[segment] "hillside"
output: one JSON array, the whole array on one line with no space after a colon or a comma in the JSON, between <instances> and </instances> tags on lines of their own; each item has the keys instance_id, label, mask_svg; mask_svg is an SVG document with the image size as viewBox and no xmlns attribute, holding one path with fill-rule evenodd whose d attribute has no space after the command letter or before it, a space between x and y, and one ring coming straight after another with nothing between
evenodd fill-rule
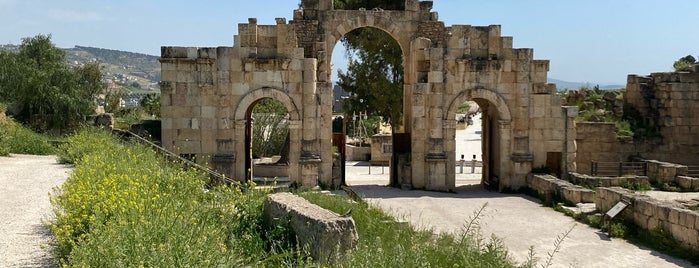
<instances>
[{"instance_id":1,"label":"hillside","mask_svg":"<svg viewBox=\"0 0 699 268\"><path fill-rule=\"evenodd\" d=\"M89 62L98 62L102 65L104 74L107 81L114 82L109 86L128 86L133 91L157 91L161 72L159 57L144 54L107 49L77 46L73 48L65 49L67 62L74 65Z\"/></svg>"},{"instance_id":2,"label":"hillside","mask_svg":"<svg viewBox=\"0 0 699 268\"><path fill-rule=\"evenodd\" d=\"M595 86L595 85L599 85L600 89L608 90L624 88L627 86L625 85L606 85L598 83L590 82L572 82L554 79L555 78L549 78L547 83L552 83L556 84L557 89L566 91L569 90L578 89L583 87L587 87L591 88Z\"/></svg>"},{"instance_id":3,"label":"hillside","mask_svg":"<svg viewBox=\"0 0 699 268\"><path fill-rule=\"evenodd\" d=\"M111 90L123 87L130 91L139 93L158 92L159 90L158 82L160 81L161 69L159 61L159 57L155 56L137 53L116 50L79 46L63 49L66 53L66 62L73 66L88 63L99 62L103 70L104 79L108 84ZM19 51L19 46L15 45L0 45L0 50L5 50L15 52Z\"/></svg>"}]
</instances>

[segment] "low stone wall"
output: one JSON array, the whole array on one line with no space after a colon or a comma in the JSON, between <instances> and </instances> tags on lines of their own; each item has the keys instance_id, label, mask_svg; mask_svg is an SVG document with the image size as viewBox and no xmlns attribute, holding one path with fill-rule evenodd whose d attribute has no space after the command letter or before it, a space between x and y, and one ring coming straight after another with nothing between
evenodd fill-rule
<instances>
[{"instance_id":1,"label":"low stone wall","mask_svg":"<svg viewBox=\"0 0 699 268\"><path fill-rule=\"evenodd\" d=\"M347 251L352 249L357 245L358 237L354 221L351 217L342 217L330 211L324 209L298 196L288 193L277 193L269 196L264 203L264 216L266 227L281 225L291 229L295 235L298 243L302 247L307 247L311 255L314 259L324 263L329 263L335 260Z\"/></svg>"},{"instance_id":2,"label":"low stone wall","mask_svg":"<svg viewBox=\"0 0 699 268\"><path fill-rule=\"evenodd\" d=\"M270 179L284 177L289 177L289 167L290 166L286 165L261 164L263 165L254 165L253 169L253 177L259 177L268 178Z\"/></svg>"},{"instance_id":3,"label":"low stone wall","mask_svg":"<svg viewBox=\"0 0 699 268\"><path fill-rule=\"evenodd\" d=\"M639 176L617 177L597 177L583 174L575 173L569 173L569 177L571 182L577 185L580 185L591 188L600 187L606 187L623 186L628 183L642 183L649 184L649 178L645 176Z\"/></svg>"},{"instance_id":4,"label":"low stone wall","mask_svg":"<svg viewBox=\"0 0 699 268\"><path fill-rule=\"evenodd\" d=\"M668 183L675 182L677 176L683 176L687 175L688 167L686 166L672 163L662 162L654 160L647 160L647 172L651 182L656 183Z\"/></svg>"},{"instance_id":5,"label":"low stone wall","mask_svg":"<svg viewBox=\"0 0 699 268\"><path fill-rule=\"evenodd\" d=\"M695 250L699 250L699 213L685 208L682 204L675 202L663 201L657 200L645 195L635 194L634 192L618 187L600 187L596 189L595 205L597 209L602 212L606 212L621 200L629 203L629 206L618 216L628 220L633 220L634 223L640 227L648 230L652 230L659 227L671 233L674 238L686 246L690 247Z\"/></svg>"},{"instance_id":6,"label":"low stone wall","mask_svg":"<svg viewBox=\"0 0 699 268\"><path fill-rule=\"evenodd\" d=\"M699 191L699 178L683 176L676 176L675 181L680 188L684 190L695 191Z\"/></svg>"},{"instance_id":7,"label":"low stone wall","mask_svg":"<svg viewBox=\"0 0 699 268\"><path fill-rule=\"evenodd\" d=\"M368 161L371 156L371 147L363 147L348 145L346 145L346 160L349 161Z\"/></svg>"},{"instance_id":8,"label":"low stone wall","mask_svg":"<svg viewBox=\"0 0 699 268\"><path fill-rule=\"evenodd\" d=\"M594 196L595 192L592 190L575 185L567 181L559 179L551 175L536 174L532 174L527 178L528 187L538 192L540 196L544 197L546 202L554 201L555 197L561 198L574 204L581 203L593 203L595 200Z\"/></svg>"}]
</instances>

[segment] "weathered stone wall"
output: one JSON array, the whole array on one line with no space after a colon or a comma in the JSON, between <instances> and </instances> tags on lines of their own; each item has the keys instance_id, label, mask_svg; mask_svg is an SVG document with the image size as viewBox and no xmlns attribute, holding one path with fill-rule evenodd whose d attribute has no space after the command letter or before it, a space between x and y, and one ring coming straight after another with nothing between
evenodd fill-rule
<instances>
[{"instance_id":1,"label":"weathered stone wall","mask_svg":"<svg viewBox=\"0 0 699 268\"><path fill-rule=\"evenodd\" d=\"M605 212L612 208L615 204L623 200L630 203L628 207L618 216L632 221L640 227L648 230L652 230L656 228L661 228L672 234L672 236L683 244L695 250L699 250L699 212L687 209L683 205L676 202L660 201L644 195L639 195L625 189L617 187L608 188L602 187L596 188L595 202L596 206L599 211Z\"/></svg>"},{"instance_id":2,"label":"weathered stone wall","mask_svg":"<svg viewBox=\"0 0 699 268\"><path fill-rule=\"evenodd\" d=\"M572 183L590 188L601 187L620 187L626 184L631 183L640 183L649 184L649 178L645 176L638 176L616 177L596 177L583 174L575 173L570 173L569 179Z\"/></svg>"},{"instance_id":3,"label":"weathered stone wall","mask_svg":"<svg viewBox=\"0 0 699 268\"><path fill-rule=\"evenodd\" d=\"M629 156L635 155L639 149L639 145L631 138L627 137L619 137L616 133L616 127L614 123L582 122L576 122L576 141L577 147L576 162L577 166L576 173L591 174L591 161L604 162L619 162L628 161Z\"/></svg>"},{"instance_id":4,"label":"weathered stone wall","mask_svg":"<svg viewBox=\"0 0 699 268\"><path fill-rule=\"evenodd\" d=\"M590 173L590 161L628 161L629 157L638 157L644 159L656 159L662 161L690 165L699 165L699 136L697 132L699 128L699 114L695 110L699 105L699 73L653 73L648 76L629 75L624 99L628 104L639 111L641 118L649 128L638 132L655 132L661 136L657 138L637 139L622 138L616 137L613 124L603 123L577 123L577 137L578 151L576 160L579 173Z\"/></svg>"},{"instance_id":5,"label":"weathered stone wall","mask_svg":"<svg viewBox=\"0 0 699 268\"><path fill-rule=\"evenodd\" d=\"M367 161L371 156L371 147L361 147L349 145L346 145L346 160L349 161Z\"/></svg>"},{"instance_id":6,"label":"weathered stone wall","mask_svg":"<svg viewBox=\"0 0 699 268\"><path fill-rule=\"evenodd\" d=\"M374 164L380 164L384 165L388 164L391 159L392 141L392 136L389 134L376 134L371 137L371 157L370 161Z\"/></svg>"},{"instance_id":7,"label":"weathered stone wall","mask_svg":"<svg viewBox=\"0 0 699 268\"><path fill-rule=\"evenodd\" d=\"M392 181L414 188L437 190L452 190L455 186L455 122L457 106L467 101L477 102L484 114L483 134L484 180L506 188L516 189L526 185L525 179L532 167L546 165L548 152L562 154L561 165L568 170L575 170L575 131L572 119L577 113L574 108L563 108L561 98L555 94L555 85L547 84L548 60L533 60L533 50L512 48L512 37L502 37L500 25L482 26L458 25L444 26L429 1L406 0L405 10L334 10L332 0L302 0L300 9L294 11L292 21L277 17L275 25L258 25L256 18L239 24L233 47L205 48L179 47L162 47L162 92L163 146L179 154L195 155L198 162L209 165L235 179L242 180L250 176L249 143L249 112L256 102L264 98L273 98L282 102L290 113L290 179L305 186L337 186L332 179L332 106L331 61L332 51L342 36L358 28L371 27L383 30L396 39L403 51L405 75L404 88L404 125L400 132L411 148L403 148L397 166L391 168Z\"/></svg>"},{"instance_id":8,"label":"weathered stone wall","mask_svg":"<svg viewBox=\"0 0 699 268\"><path fill-rule=\"evenodd\" d=\"M560 201L558 199L574 204L583 203L593 203L595 199L594 198L595 191L576 185L564 180L559 179L551 175L535 174L528 175L527 183L528 187L538 193L540 197L544 198L544 202L549 202Z\"/></svg>"}]
</instances>

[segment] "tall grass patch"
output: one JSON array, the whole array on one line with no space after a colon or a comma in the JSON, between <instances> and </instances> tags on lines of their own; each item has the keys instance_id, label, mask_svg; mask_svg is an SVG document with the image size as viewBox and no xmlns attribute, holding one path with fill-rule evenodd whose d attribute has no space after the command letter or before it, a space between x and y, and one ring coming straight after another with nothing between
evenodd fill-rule
<instances>
[{"instance_id":1,"label":"tall grass patch","mask_svg":"<svg viewBox=\"0 0 699 268\"><path fill-rule=\"evenodd\" d=\"M46 137L40 134L38 134L11 118L0 118L0 156L6 156L11 153L18 154L43 155L49 155L55 153L55 148L50 145Z\"/></svg>"},{"instance_id":2,"label":"tall grass patch","mask_svg":"<svg viewBox=\"0 0 699 268\"><path fill-rule=\"evenodd\" d=\"M478 224L478 214L471 223L466 223L462 232L455 234L441 234L437 235L427 230L419 231L407 224L399 222L379 209L364 203L353 203L344 198L317 193L309 192L300 194L311 202L337 213L343 213L351 209L360 239L356 250L348 254L334 266L341 267L518 267L508 257L508 253L501 241L497 239L484 239L480 234ZM534 261L521 265L528 267L533 265Z\"/></svg>"},{"instance_id":3,"label":"tall grass patch","mask_svg":"<svg viewBox=\"0 0 699 268\"><path fill-rule=\"evenodd\" d=\"M107 133L94 129L88 129L80 132L68 140L62 149L65 159L75 163L76 167L71 177L50 196L56 216L50 227L56 236L55 255L61 265L84 267L236 267L254 264L266 264L265 260L274 259L260 233L262 204L264 193L254 190L242 192L239 188L221 187L205 190L205 175L159 158L152 150L137 144L121 143Z\"/></svg>"}]
</instances>

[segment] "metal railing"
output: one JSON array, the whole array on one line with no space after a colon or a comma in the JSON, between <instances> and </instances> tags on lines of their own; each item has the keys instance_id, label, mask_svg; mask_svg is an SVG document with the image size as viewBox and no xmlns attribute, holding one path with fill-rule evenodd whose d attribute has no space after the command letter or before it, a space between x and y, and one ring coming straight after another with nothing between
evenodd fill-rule
<instances>
[{"instance_id":1,"label":"metal railing","mask_svg":"<svg viewBox=\"0 0 699 268\"><path fill-rule=\"evenodd\" d=\"M138 141L146 144L153 148L156 152L160 154L164 157L168 159L177 161L187 166L201 171L207 174L211 179L228 184L234 185L239 187L244 188L244 185L237 181L227 177L207 167L198 164L188 159L182 157L154 143L149 140L142 137L128 130L120 130L114 129L113 131L122 136L127 136L131 138L134 138ZM209 187L212 186L211 183L207 183Z\"/></svg>"},{"instance_id":2,"label":"metal railing","mask_svg":"<svg viewBox=\"0 0 699 268\"><path fill-rule=\"evenodd\" d=\"M610 177L621 177L626 175L630 175L647 176L648 166L646 162L603 162L591 161L591 176Z\"/></svg>"}]
</instances>

